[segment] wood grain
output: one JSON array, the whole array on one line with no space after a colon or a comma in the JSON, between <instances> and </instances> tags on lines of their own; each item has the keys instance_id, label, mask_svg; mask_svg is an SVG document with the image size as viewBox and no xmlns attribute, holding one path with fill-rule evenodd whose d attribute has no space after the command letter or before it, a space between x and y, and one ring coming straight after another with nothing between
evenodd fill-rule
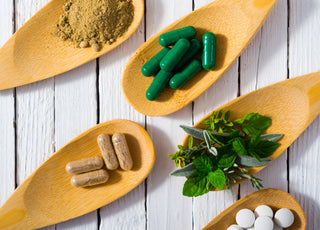
<instances>
[{"instance_id":1,"label":"wood grain","mask_svg":"<svg viewBox=\"0 0 320 230\"><path fill-rule=\"evenodd\" d=\"M175 167L173 162L168 156L169 153L173 153L177 151L177 146L180 142L184 132L179 127L180 124L191 124L192 120L192 107L190 105L171 115L163 117L147 117L147 129L155 143L156 155L156 163L147 181L147 229L159 230L166 229L179 229L192 230L192 198L182 197L182 189L185 179L169 176L170 172L174 170ZM147 9L146 20L146 38L148 39L154 34L177 19L192 11L192 2L183 0L161 0L147 0L146 5Z\"/></svg>"},{"instance_id":2,"label":"wood grain","mask_svg":"<svg viewBox=\"0 0 320 230\"><path fill-rule=\"evenodd\" d=\"M237 97L238 89L238 66L239 64L238 59L223 76L214 84L194 101L194 108L193 112L194 122L198 122L202 117L209 113L216 108L228 102ZM233 187L234 196L231 195L229 191L210 192L207 194L200 197L194 198L193 207L194 229L200 229L204 227L211 220L221 212L228 207L237 200L238 194L238 186ZM210 2L210 0L205 1L201 0L195 0L195 8L198 8Z\"/></svg>"},{"instance_id":3,"label":"wood grain","mask_svg":"<svg viewBox=\"0 0 320 230\"><path fill-rule=\"evenodd\" d=\"M144 23L142 23L137 30L125 43L99 59L99 80L98 84L99 88L99 122L120 118L132 120L138 123L143 127L145 127L145 116L135 111L126 101L122 93L121 86L121 78L123 69L130 56L144 41ZM136 188L127 195L112 203L100 209L100 216L101 220L100 229L109 229L120 230L129 228L130 229L144 229L146 224L145 211L145 183L143 182Z\"/></svg>"},{"instance_id":4,"label":"wood grain","mask_svg":"<svg viewBox=\"0 0 320 230\"><path fill-rule=\"evenodd\" d=\"M97 123L97 116L96 112L97 108L96 93L96 62L92 61L78 68L59 76L55 77L55 148L59 149L76 136L93 126ZM78 218L57 225L56 229L91 229L98 229L98 223L97 212L93 210L93 212Z\"/></svg>"},{"instance_id":5,"label":"wood grain","mask_svg":"<svg viewBox=\"0 0 320 230\"><path fill-rule=\"evenodd\" d=\"M240 94L242 95L250 92L254 90L283 80L287 79L287 9L288 9L286 0L279 0L261 30L253 41L241 56L240 77ZM263 179L262 183L265 188L278 188L287 191L287 156L285 151L275 162L273 162L265 169L257 174L257 177ZM257 190L251 186L251 182L247 181L240 185L241 198Z\"/></svg>"},{"instance_id":6,"label":"wood grain","mask_svg":"<svg viewBox=\"0 0 320 230\"><path fill-rule=\"evenodd\" d=\"M297 199L301 204L306 213L308 229L318 229L320 224L320 198L319 194L320 186L318 182L319 175L319 164L320 160L319 156L320 148L320 118L318 117L293 145L290 149L289 154L289 190ZM316 0L309 0L303 1L289 0L290 8L289 41L289 77L293 78L299 75L320 70L320 45L316 38L320 35L319 25L320 15L320 2Z\"/></svg>"},{"instance_id":7,"label":"wood grain","mask_svg":"<svg viewBox=\"0 0 320 230\"><path fill-rule=\"evenodd\" d=\"M0 91L0 155L1 159L0 164L0 180L2 184L1 188L0 197L0 207L9 196L15 189L15 138L14 119L15 115L14 106L14 99L13 90ZM12 0L5 0L2 7L0 7L0 26L1 30L0 37L0 46L4 44L7 39L12 35L13 31L13 4Z\"/></svg>"}]
</instances>

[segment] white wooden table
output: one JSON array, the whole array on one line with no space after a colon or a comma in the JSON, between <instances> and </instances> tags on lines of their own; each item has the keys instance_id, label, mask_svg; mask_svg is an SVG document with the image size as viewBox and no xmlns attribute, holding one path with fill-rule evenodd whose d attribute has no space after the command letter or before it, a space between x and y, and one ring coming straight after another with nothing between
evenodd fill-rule
<instances>
[{"instance_id":1,"label":"white wooden table","mask_svg":"<svg viewBox=\"0 0 320 230\"><path fill-rule=\"evenodd\" d=\"M234 188L233 198L227 191L213 192L198 198L182 197L182 188L185 178L171 178L168 173L174 169L174 163L168 158L167 153L174 153L184 134L178 127L181 124L191 125L218 106L253 90L279 81L320 70L320 0L279 0L273 12L253 41L225 75L208 90L191 104L171 115L163 117L147 117L135 111L127 102L122 94L121 85L122 71L128 59L141 44L155 33L180 17L210 2L210 0L146 0L146 13L145 18L135 34L120 47L96 60L60 76L29 85L0 92L0 205L4 202L14 190L21 183L47 158L75 136L98 123L117 118L129 119L137 122L146 128L154 142L156 150L156 161L153 170L145 182L124 197L94 212L67 222L47 227L47 229L117 229L121 230L132 229L166 229L179 230L200 229L219 213L238 199L254 191L250 183L246 182ZM320 170L320 121L318 117L295 143L274 162L257 175L262 178L265 186L289 191L300 203L306 212L308 229L320 229L320 186L319 182ZM0 15L0 41L1 45L27 20L49 0L1 0Z\"/></svg>"}]
</instances>

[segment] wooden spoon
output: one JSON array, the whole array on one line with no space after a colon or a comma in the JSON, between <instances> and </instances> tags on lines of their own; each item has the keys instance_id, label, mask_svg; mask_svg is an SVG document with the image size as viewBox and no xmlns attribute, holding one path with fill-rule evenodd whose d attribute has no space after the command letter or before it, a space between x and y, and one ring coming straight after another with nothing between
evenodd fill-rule
<instances>
[{"instance_id":1,"label":"wooden spoon","mask_svg":"<svg viewBox=\"0 0 320 230\"><path fill-rule=\"evenodd\" d=\"M142 19L144 11L144 7L143 0L131 0L134 7L134 18L132 23L125 34L110 45L104 45L100 52L96 52L89 48L82 49L76 48L74 44L63 40L55 35L55 26L62 11L64 0L52 0L40 10L14 34L0 50L0 90L19 86L52 77L72 69L96 58L110 51L122 43L132 35L138 27Z\"/></svg>"},{"instance_id":2,"label":"wooden spoon","mask_svg":"<svg viewBox=\"0 0 320 230\"><path fill-rule=\"evenodd\" d=\"M113 120L96 126L83 133L74 139L58 151L45 162L30 176L22 183L0 209L0 229L34 229L64 221L80 216L112 202L126 194L137 186L147 177L153 166L155 157L154 146L147 132L140 126L133 122L125 120ZM97 142L97 137L102 133L111 135L116 132L124 133L133 159L133 168L127 171L119 170L109 171L109 179L105 184L84 188L77 188L72 186L70 182L72 176L65 171L66 164L71 161L77 160L86 157L101 155Z\"/></svg>"},{"instance_id":3,"label":"wooden spoon","mask_svg":"<svg viewBox=\"0 0 320 230\"><path fill-rule=\"evenodd\" d=\"M256 112L268 117L272 118L272 124L266 131L266 133L277 133L285 135L277 142L281 144L270 157L273 160L277 158L281 153L289 147L320 113L320 72L316 72L277 83L257 90L237 98L226 104L218 108L217 111L221 109L225 111L230 110L231 113L230 120L234 120L242 117L251 112ZM198 122L194 127L200 128L204 129L204 125L200 124L204 121L210 118L211 112ZM250 171L251 175L255 174L267 166L263 166L261 167L252 167ZM182 145L187 148L189 135L186 135L183 140ZM246 179L238 180L234 185L238 184Z\"/></svg>"},{"instance_id":4,"label":"wooden spoon","mask_svg":"<svg viewBox=\"0 0 320 230\"><path fill-rule=\"evenodd\" d=\"M300 205L295 198L286 192L281 190L273 189L264 189L251 194L244 197L236 202L217 216L209 223L202 229L205 230L227 229L231 225L236 223L235 218L238 211L245 208L253 210L260 205L268 205L273 209L274 213L279 209L284 208L288 208L293 212L294 216L294 222L292 226L285 229L292 230L306 230L306 219L305 214L303 210Z\"/></svg>"},{"instance_id":5,"label":"wooden spoon","mask_svg":"<svg viewBox=\"0 0 320 230\"><path fill-rule=\"evenodd\" d=\"M149 116L160 116L172 113L182 108L194 100L212 85L232 64L238 57L255 35L266 19L277 0L217 0L195 11L173 23L152 37L136 51L127 64L124 71L122 83L123 91L129 103L139 112ZM144 77L141 72L141 67L162 48L158 42L159 36L163 33L177 29L186 26L193 26L198 30L197 38L201 40L203 34L209 31L215 33L217 37L217 44L216 67L210 71L203 70L186 83L180 90L174 90L168 87L164 90L158 99L154 101L150 101L146 99L145 94L154 77Z\"/></svg>"}]
</instances>

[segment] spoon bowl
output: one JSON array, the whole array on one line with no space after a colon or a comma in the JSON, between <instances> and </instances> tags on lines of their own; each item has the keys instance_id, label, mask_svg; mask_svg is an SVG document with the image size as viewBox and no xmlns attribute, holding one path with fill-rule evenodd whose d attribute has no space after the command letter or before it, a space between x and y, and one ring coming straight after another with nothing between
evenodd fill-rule
<instances>
[{"instance_id":1,"label":"spoon bowl","mask_svg":"<svg viewBox=\"0 0 320 230\"><path fill-rule=\"evenodd\" d=\"M218 108L217 111L221 109L225 111L230 110L231 113L230 120L235 120L242 117L251 112L259 113L272 119L272 124L266 131L266 133L276 133L283 134L283 136L278 142L280 145L270 157L273 161L285 150L289 147L320 113L320 72L316 72L277 83L257 90L237 98L226 104ZM205 120L209 119L211 113L200 120L194 127L203 129L206 127L201 123ZM251 167L249 173L252 175L262 170L265 166L259 167ZM189 135L186 135L182 142L182 146L187 147ZM238 184L246 179L243 179L232 185Z\"/></svg>"},{"instance_id":2,"label":"spoon bowl","mask_svg":"<svg viewBox=\"0 0 320 230\"><path fill-rule=\"evenodd\" d=\"M172 113L182 108L193 101L212 85L232 64L239 56L255 35L262 25L271 11L277 0L216 0L211 3L193 12L170 25L152 37L138 49L128 62L123 73L122 85L123 91L129 103L139 112L149 116L160 116ZM206 32L213 32L217 38L217 44L216 67L210 71L203 70L187 82L184 86L177 90L174 90L168 87L164 90L157 100L153 101L147 100L145 94L154 77L146 77L142 75L141 68L148 60L161 50L158 40L161 34L187 26L194 26L197 30L197 39L201 40L202 35Z\"/></svg>"},{"instance_id":3,"label":"spoon bowl","mask_svg":"<svg viewBox=\"0 0 320 230\"><path fill-rule=\"evenodd\" d=\"M305 214L303 210L300 205L295 198L288 193L281 190L273 189L265 189L253 193L244 197L236 202L217 216L209 223L202 230L227 229L231 225L236 223L235 218L238 211L245 208L249 209L253 211L257 207L264 204L269 206L273 209L274 213L279 209L284 208L288 208L293 212L294 216L294 221L293 225L285 229L292 230L306 230L306 219Z\"/></svg>"},{"instance_id":4,"label":"spoon bowl","mask_svg":"<svg viewBox=\"0 0 320 230\"><path fill-rule=\"evenodd\" d=\"M55 35L55 26L59 18L63 11L64 0L51 0L17 31L0 50L0 90L19 86L27 84L52 77L77 67L102 55L110 51L120 45L134 33L138 27L142 19L144 12L144 7L143 0L131 0L134 7L134 17L132 22L127 31L111 45L104 45L100 51L96 52L89 48L80 49L75 47L73 43L69 41L64 41L59 37Z\"/></svg>"},{"instance_id":5,"label":"spoon bowl","mask_svg":"<svg viewBox=\"0 0 320 230\"><path fill-rule=\"evenodd\" d=\"M83 133L74 139L58 151L45 162L30 176L22 183L0 209L0 229L34 229L50 225L83 215L94 210L110 203L126 194L137 186L147 177L153 166L155 157L154 146L147 132L140 126L133 122L125 120L113 120L96 126ZM108 170L109 176L109 180L104 184L94 186L85 188L76 188L71 185L71 175L65 171L66 163L72 161L87 157L97 156L101 155L97 142L97 137L102 133L110 135L117 132L124 133L133 159L133 169L126 171L119 169L112 171Z\"/></svg>"}]
</instances>

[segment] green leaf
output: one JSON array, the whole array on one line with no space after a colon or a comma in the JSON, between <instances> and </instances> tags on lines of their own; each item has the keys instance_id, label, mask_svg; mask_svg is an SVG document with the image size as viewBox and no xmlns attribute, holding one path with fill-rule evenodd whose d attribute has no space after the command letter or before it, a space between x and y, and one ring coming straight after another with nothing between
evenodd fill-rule
<instances>
[{"instance_id":1,"label":"green leaf","mask_svg":"<svg viewBox=\"0 0 320 230\"><path fill-rule=\"evenodd\" d=\"M252 137L253 136L257 135L257 133L261 132L261 133L265 131L270 125L271 123L271 119L265 116L263 116L257 113L248 113L244 118L236 120L235 123L240 124L242 125L242 129L247 135Z\"/></svg>"},{"instance_id":2,"label":"green leaf","mask_svg":"<svg viewBox=\"0 0 320 230\"><path fill-rule=\"evenodd\" d=\"M254 137L250 139L248 146L248 150L249 154L255 158L259 161L261 161L260 157L255 151L256 146L260 140L261 132L260 132L254 136Z\"/></svg>"},{"instance_id":3,"label":"green leaf","mask_svg":"<svg viewBox=\"0 0 320 230\"><path fill-rule=\"evenodd\" d=\"M190 175L184 184L183 189L183 195L185 196L192 197L196 197L204 194L209 192L210 191L207 187L208 182L207 174L202 174L197 171Z\"/></svg>"},{"instance_id":4,"label":"green leaf","mask_svg":"<svg viewBox=\"0 0 320 230\"><path fill-rule=\"evenodd\" d=\"M191 163L186 166L182 168L177 169L170 173L172 174L169 175L176 176L189 176L196 171L196 169L193 163Z\"/></svg>"},{"instance_id":5,"label":"green leaf","mask_svg":"<svg viewBox=\"0 0 320 230\"><path fill-rule=\"evenodd\" d=\"M262 134L260 140L266 140L274 142L276 142L280 139L281 139L283 135L281 134L264 134L263 136Z\"/></svg>"},{"instance_id":6,"label":"green leaf","mask_svg":"<svg viewBox=\"0 0 320 230\"><path fill-rule=\"evenodd\" d=\"M259 141L254 148L254 150L259 156L263 158L263 157L267 157L273 154L276 149L277 149L279 145L280 144L275 142L264 140L260 141Z\"/></svg>"},{"instance_id":7,"label":"green leaf","mask_svg":"<svg viewBox=\"0 0 320 230\"><path fill-rule=\"evenodd\" d=\"M223 114L223 110L222 109L218 111L216 118L220 119L221 118Z\"/></svg>"},{"instance_id":8,"label":"green leaf","mask_svg":"<svg viewBox=\"0 0 320 230\"><path fill-rule=\"evenodd\" d=\"M211 171L213 167L213 163L211 159L207 156L205 155L201 155L203 156L198 157L192 161L196 169L201 173L207 174L207 173Z\"/></svg>"},{"instance_id":9,"label":"green leaf","mask_svg":"<svg viewBox=\"0 0 320 230\"><path fill-rule=\"evenodd\" d=\"M249 156L245 156L238 154L238 155L236 159L236 163L243 166L256 167L263 166L271 162L272 160L273 159L267 158L265 158L261 159L261 162L254 158Z\"/></svg>"},{"instance_id":10,"label":"green leaf","mask_svg":"<svg viewBox=\"0 0 320 230\"><path fill-rule=\"evenodd\" d=\"M180 126L186 133L195 138L202 140L204 140L203 131L203 129L200 129L196 128L183 125L180 125Z\"/></svg>"},{"instance_id":11,"label":"green leaf","mask_svg":"<svg viewBox=\"0 0 320 230\"><path fill-rule=\"evenodd\" d=\"M224 115L224 119L227 121L229 119L230 115L230 111L228 110Z\"/></svg>"},{"instance_id":12,"label":"green leaf","mask_svg":"<svg viewBox=\"0 0 320 230\"><path fill-rule=\"evenodd\" d=\"M237 157L237 154L234 152L231 151L226 154L223 154L221 158L219 159L218 164L218 168L228 168L232 167Z\"/></svg>"},{"instance_id":13,"label":"green leaf","mask_svg":"<svg viewBox=\"0 0 320 230\"><path fill-rule=\"evenodd\" d=\"M223 189L225 186L226 182L226 178L224 172L220 169L216 169L215 171L211 172L209 172L208 177L209 182L215 187L219 189Z\"/></svg>"},{"instance_id":14,"label":"green leaf","mask_svg":"<svg viewBox=\"0 0 320 230\"><path fill-rule=\"evenodd\" d=\"M189 137L188 142L188 148L191 149L192 149L193 145L193 137L191 137L193 136Z\"/></svg>"},{"instance_id":15,"label":"green leaf","mask_svg":"<svg viewBox=\"0 0 320 230\"><path fill-rule=\"evenodd\" d=\"M207 130L203 130L203 135L208 149L210 149L213 145L213 143L211 143L212 141L208 131Z\"/></svg>"},{"instance_id":16,"label":"green leaf","mask_svg":"<svg viewBox=\"0 0 320 230\"><path fill-rule=\"evenodd\" d=\"M233 148L238 154L243 155L248 155L247 149L246 146L245 140L240 138L235 138L234 140L233 138L232 144Z\"/></svg>"}]
</instances>

